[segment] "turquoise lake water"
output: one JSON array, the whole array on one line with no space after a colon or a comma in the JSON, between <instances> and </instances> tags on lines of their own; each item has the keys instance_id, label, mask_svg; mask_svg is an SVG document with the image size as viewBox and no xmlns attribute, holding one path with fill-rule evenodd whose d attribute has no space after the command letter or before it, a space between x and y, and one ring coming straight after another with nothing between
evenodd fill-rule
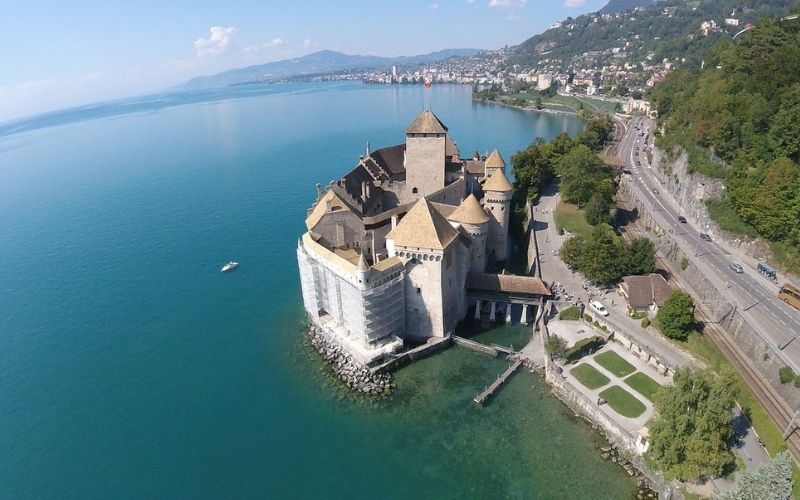
<instances>
[{"instance_id":1,"label":"turquoise lake water","mask_svg":"<svg viewBox=\"0 0 800 500\"><path fill-rule=\"evenodd\" d=\"M303 317L294 251L317 182L326 183L350 170L369 140L373 149L402 142L404 129L422 107L422 88L370 86L351 82L327 84L290 84L191 94L170 94L91 107L0 126L0 260L4 265L0 292L0 498L629 498L635 487L621 469L598 458L594 434L527 372L519 373L486 408L476 407L471 398L505 368L505 362L455 348L398 371L398 391L382 401L351 397L330 377L320 359L303 344ZM432 106L466 154L498 147L506 159L533 139L582 129L578 118L532 113L471 102L469 87L434 87ZM233 258L242 268L225 276L217 270ZM486 338L522 338L514 326Z\"/></svg>"}]
</instances>

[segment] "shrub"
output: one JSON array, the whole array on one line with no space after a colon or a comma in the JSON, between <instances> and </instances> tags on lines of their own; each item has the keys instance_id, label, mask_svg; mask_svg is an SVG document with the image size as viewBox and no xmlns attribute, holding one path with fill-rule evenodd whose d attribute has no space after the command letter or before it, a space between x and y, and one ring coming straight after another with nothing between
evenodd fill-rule
<instances>
[{"instance_id":1,"label":"shrub","mask_svg":"<svg viewBox=\"0 0 800 500\"><path fill-rule=\"evenodd\" d=\"M794 380L794 386L800 388L800 375L797 375Z\"/></svg>"},{"instance_id":2,"label":"shrub","mask_svg":"<svg viewBox=\"0 0 800 500\"><path fill-rule=\"evenodd\" d=\"M648 317L648 314L645 312L638 311L640 312L634 312L629 316L635 320L639 320L644 319Z\"/></svg>"},{"instance_id":3,"label":"shrub","mask_svg":"<svg viewBox=\"0 0 800 500\"><path fill-rule=\"evenodd\" d=\"M590 353L591 352L595 352L606 343L602 337L594 336L579 341L572 347L566 350L564 354L564 357L567 362L573 362Z\"/></svg>"},{"instance_id":4,"label":"shrub","mask_svg":"<svg viewBox=\"0 0 800 500\"><path fill-rule=\"evenodd\" d=\"M785 384L795 379L795 375L791 367L785 366L779 369L779 377L781 384Z\"/></svg>"},{"instance_id":5,"label":"shrub","mask_svg":"<svg viewBox=\"0 0 800 500\"><path fill-rule=\"evenodd\" d=\"M680 262L681 270L685 270L688 266L689 264L689 260L685 257L683 257Z\"/></svg>"},{"instance_id":6,"label":"shrub","mask_svg":"<svg viewBox=\"0 0 800 500\"><path fill-rule=\"evenodd\" d=\"M650 321L649 318L645 317L646 318L643 318L641 322L641 326L643 329L647 329L650 325Z\"/></svg>"},{"instance_id":7,"label":"shrub","mask_svg":"<svg viewBox=\"0 0 800 500\"><path fill-rule=\"evenodd\" d=\"M585 314L584 316L584 320L587 322L591 323L593 321L591 316L589 314Z\"/></svg>"},{"instance_id":8,"label":"shrub","mask_svg":"<svg viewBox=\"0 0 800 500\"><path fill-rule=\"evenodd\" d=\"M570 320L574 321L580 319L580 309L576 306L572 306L560 312L558 316L559 320Z\"/></svg>"},{"instance_id":9,"label":"shrub","mask_svg":"<svg viewBox=\"0 0 800 500\"><path fill-rule=\"evenodd\" d=\"M559 357L564 355L567 345L566 341L562 338L556 335L550 335L545 344L545 348L546 352L550 355Z\"/></svg>"}]
</instances>

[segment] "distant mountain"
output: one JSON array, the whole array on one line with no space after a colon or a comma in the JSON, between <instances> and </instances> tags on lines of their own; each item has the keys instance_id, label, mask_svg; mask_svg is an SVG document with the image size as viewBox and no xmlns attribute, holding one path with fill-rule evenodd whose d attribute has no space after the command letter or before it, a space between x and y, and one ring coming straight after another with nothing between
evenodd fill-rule
<instances>
[{"instance_id":1,"label":"distant mountain","mask_svg":"<svg viewBox=\"0 0 800 500\"><path fill-rule=\"evenodd\" d=\"M653 5L656 0L610 0L603 8L598 11L601 14L617 14L615 13L631 10L637 7L647 7Z\"/></svg>"},{"instance_id":2,"label":"distant mountain","mask_svg":"<svg viewBox=\"0 0 800 500\"><path fill-rule=\"evenodd\" d=\"M387 57L355 55L351 55L329 50L318 51L301 57L234 69L212 75L199 77L190 80L180 87L185 88L207 88L218 87L249 82L276 80L284 78L303 75L327 73L349 70L361 70L387 67L393 65L412 65L430 63L447 59L452 57L469 56L481 51L478 49L446 49L427 54L414 56Z\"/></svg>"}]
</instances>

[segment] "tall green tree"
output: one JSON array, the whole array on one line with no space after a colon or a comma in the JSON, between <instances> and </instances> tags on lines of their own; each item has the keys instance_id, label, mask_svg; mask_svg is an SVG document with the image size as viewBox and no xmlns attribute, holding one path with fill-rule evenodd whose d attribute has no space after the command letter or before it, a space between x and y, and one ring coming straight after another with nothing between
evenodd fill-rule
<instances>
[{"instance_id":1,"label":"tall green tree","mask_svg":"<svg viewBox=\"0 0 800 500\"><path fill-rule=\"evenodd\" d=\"M694 370L690 368L680 368L674 375L672 385L662 386L654 396L655 416L648 424L651 444L646 455L661 468L682 480L692 481L704 476L720 476L735 461L731 448L734 433L732 423L732 411L735 401L735 387L726 376L717 376L709 370Z\"/></svg>"},{"instance_id":2,"label":"tall green tree","mask_svg":"<svg viewBox=\"0 0 800 500\"><path fill-rule=\"evenodd\" d=\"M641 237L633 240L627 245L625 254L626 262L625 268L626 274L633 275L643 275L651 273L655 271L655 247L651 240Z\"/></svg>"},{"instance_id":3,"label":"tall green tree","mask_svg":"<svg viewBox=\"0 0 800 500\"><path fill-rule=\"evenodd\" d=\"M610 218L611 202L601 193L595 192L591 197L585 208L585 216L588 223L592 225L597 225L603 223L610 223L611 219Z\"/></svg>"},{"instance_id":4,"label":"tall green tree","mask_svg":"<svg viewBox=\"0 0 800 500\"><path fill-rule=\"evenodd\" d=\"M657 325L662 334L672 339L679 340L686 340L695 323L695 319L693 313L694 305L692 297L687 293L680 290L674 290L664 303L659 309L656 316Z\"/></svg>"}]
</instances>

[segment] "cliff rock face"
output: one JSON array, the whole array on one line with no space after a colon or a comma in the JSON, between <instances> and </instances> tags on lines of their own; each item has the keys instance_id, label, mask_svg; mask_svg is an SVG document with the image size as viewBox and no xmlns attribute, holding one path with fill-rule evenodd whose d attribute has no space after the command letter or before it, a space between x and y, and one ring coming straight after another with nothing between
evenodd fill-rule
<instances>
[{"instance_id":1,"label":"cliff rock face","mask_svg":"<svg viewBox=\"0 0 800 500\"><path fill-rule=\"evenodd\" d=\"M723 180L696 173L689 173L688 169L689 165L688 156L685 151L681 151L679 155L673 159L658 148L654 148L653 155L653 174L661 181L664 192L668 192L683 215L702 229L716 238L722 239L730 246L739 248L745 253L757 258L768 258L770 252L768 244L760 239L753 240L748 237L722 230L717 223L712 220L708 213L706 202L721 199L725 193L725 185Z\"/></svg>"}]
</instances>

